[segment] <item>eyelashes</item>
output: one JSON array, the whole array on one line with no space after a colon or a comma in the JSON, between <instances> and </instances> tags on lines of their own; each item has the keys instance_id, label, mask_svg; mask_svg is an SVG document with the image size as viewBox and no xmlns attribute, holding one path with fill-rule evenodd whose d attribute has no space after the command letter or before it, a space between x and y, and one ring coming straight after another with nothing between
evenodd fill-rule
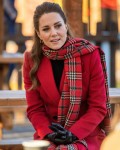
<instances>
[{"instance_id":1,"label":"eyelashes","mask_svg":"<svg viewBox=\"0 0 120 150\"><path fill-rule=\"evenodd\" d=\"M59 29L62 25L63 24L58 24L54 26L55 29ZM49 27L45 28L41 30L47 32L51 29Z\"/></svg>"},{"instance_id":2,"label":"eyelashes","mask_svg":"<svg viewBox=\"0 0 120 150\"><path fill-rule=\"evenodd\" d=\"M42 31L48 31L49 29L50 28L46 28L42 29Z\"/></svg>"},{"instance_id":3,"label":"eyelashes","mask_svg":"<svg viewBox=\"0 0 120 150\"><path fill-rule=\"evenodd\" d=\"M59 24L55 26L55 28L59 28L63 25L61 24Z\"/></svg>"}]
</instances>

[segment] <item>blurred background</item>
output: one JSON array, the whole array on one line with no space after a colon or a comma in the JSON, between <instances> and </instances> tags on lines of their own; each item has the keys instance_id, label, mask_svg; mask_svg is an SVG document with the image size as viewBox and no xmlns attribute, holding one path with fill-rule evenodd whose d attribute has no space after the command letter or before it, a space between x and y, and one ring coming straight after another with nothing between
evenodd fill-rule
<instances>
[{"instance_id":1,"label":"blurred background","mask_svg":"<svg viewBox=\"0 0 120 150\"><path fill-rule=\"evenodd\" d=\"M106 56L108 79L109 87L120 87L120 0L49 0L47 1L54 2L60 4L66 15L70 28L72 32L73 36L78 37L84 38L90 41L96 45L99 45L104 51ZM23 60L23 55L26 50L30 51L33 43L32 39L33 33L33 26L32 22L33 14L36 6L47 0L4 0L0 0L0 90L19 90L24 89L24 85L23 85L21 68ZM22 133L23 130L21 126L15 126L12 131L8 131L4 130L4 134L3 139L10 138L9 134L15 137L19 137L24 136L31 137L34 131L31 126L25 126L25 124L30 124L26 117L25 112L19 111L14 113L14 123L21 125L23 122L24 130L29 132Z\"/></svg>"},{"instance_id":2,"label":"blurred background","mask_svg":"<svg viewBox=\"0 0 120 150\"><path fill-rule=\"evenodd\" d=\"M85 1L79 0L69 0L69 4L67 0L49 0L50 2L54 2L59 3L65 12L69 23L70 29L72 30L73 36L77 37L81 37L89 40L95 44L100 46L104 51L106 55L107 67L109 87L120 87L120 61L119 63L120 57L120 0L83 0ZM0 54L7 56L12 53L13 58L15 56L21 57L25 50L31 50L32 43L33 27L32 22L33 14L35 7L46 0L3 0L5 1L0 0L0 14L1 18L0 23ZM3 71L3 75L2 84L0 87L2 89L10 89L12 90L24 88L23 87L20 71L20 63L9 63L9 67Z\"/></svg>"}]
</instances>

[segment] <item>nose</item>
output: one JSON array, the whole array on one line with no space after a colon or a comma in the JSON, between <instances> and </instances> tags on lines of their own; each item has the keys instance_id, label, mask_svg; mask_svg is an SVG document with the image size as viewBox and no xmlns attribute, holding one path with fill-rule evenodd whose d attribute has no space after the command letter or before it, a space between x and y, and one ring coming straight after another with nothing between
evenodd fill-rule
<instances>
[{"instance_id":1,"label":"nose","mask_svg":"<svg viewBox=\"0 0 120 150\"><path fill-rule=\"evenodd\" d=\"M52 28L51 31L51 36L56 36L57 34L57 32L55 28Z\"/></svg>"}]
</instances>

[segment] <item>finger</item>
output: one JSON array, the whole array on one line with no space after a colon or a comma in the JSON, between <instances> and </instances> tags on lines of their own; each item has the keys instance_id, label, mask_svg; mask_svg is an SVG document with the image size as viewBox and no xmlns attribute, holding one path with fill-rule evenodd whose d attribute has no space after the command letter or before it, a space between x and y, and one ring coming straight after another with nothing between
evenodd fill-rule
<instances>
[{"instance_id":1,"label":"finger","mask_svg":"<svg viewBox=\"0 0 120 150\"><path fill-rule=\"evenodd\" d=\"M66 135L62 135L60 138L63 140L67 139L66 138Z\"/></svg>"},{"instance_id":2,"label":"finger","mask_svg":"<svg viewBox=\"0 0 120 150\"><path fill-rule=\"evenodd\" d=\"M58 135L57 134L55 131L53 134L53 138L54 138Z\"/></svg>"},{"instance_id":3,"label":"finger","mask_svg":"<svg viewBox=\"0 0 120 150\"><path fill-rule=\"evenodd\" d=\"M65 140L57 138L54 140L55 143L60 144L64 144L65 142Z\"/></svg>"},{"instance_id":4,"label":"finger","mask_svg":"<svg viewBox=\"0 0 120 150\"><path fill-rule=\"evenodd\" d=\"M71 138L72 137L72 133L71 132L67 132L67 136Z\"/></svg>"},{"instance_id":5,"label":"finger","mask_svg":"<svg viewBox=\"0 0 120 150\"><path fill-rule=\"evenodd\" d=\"M53 126L59 129L60 130L65 131L66 129L61 125L57 123L52 123L52 127Z\"/></svg>"},{"instance_id":6,"label":"finger","mask_svg":"<svg viewBox=\"0 0 120 150\"><path fill-rule=\"evenodd\" d=\"M52 131L57 132L58 135L66 135L66 132L64 131L59 130L59 129L54 126L49 126L49 127Z\"/></svg>"},{"instance_id":7,"label":"finger","mask_svg":"<svg viewBox=\"0 0 120 150\"><path fill-rule=\"evenodd\" d=\"M49 126L50 129L55 132L58 132L58 129L57 128L53 126Z\"/></svg>"},{"instance_id":8,"label":"finger","mask_svg":"<svg viewBox=\"0 0 120 150\"><path fill-rule=\"evenodd\" d=\"M52 133L47 136L50 141L51 141L56 137L57 133L53 132L55 133Z\"/></svg>"}]
</instances>

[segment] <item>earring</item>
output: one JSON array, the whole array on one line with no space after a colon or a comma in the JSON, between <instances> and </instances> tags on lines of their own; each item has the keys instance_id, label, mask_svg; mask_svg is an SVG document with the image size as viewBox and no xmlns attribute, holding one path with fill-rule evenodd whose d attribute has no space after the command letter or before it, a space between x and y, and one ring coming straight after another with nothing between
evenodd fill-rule
<instances>
[{"instance_id":1,"label":"earring","mask_svg":"<svg viewBox=\"0 0 120 150\"><path fill-rule=\"evenodd\" d=\"M43 40L40 39L40 44L43 44Z\"/></svg>"}]
</instances>

